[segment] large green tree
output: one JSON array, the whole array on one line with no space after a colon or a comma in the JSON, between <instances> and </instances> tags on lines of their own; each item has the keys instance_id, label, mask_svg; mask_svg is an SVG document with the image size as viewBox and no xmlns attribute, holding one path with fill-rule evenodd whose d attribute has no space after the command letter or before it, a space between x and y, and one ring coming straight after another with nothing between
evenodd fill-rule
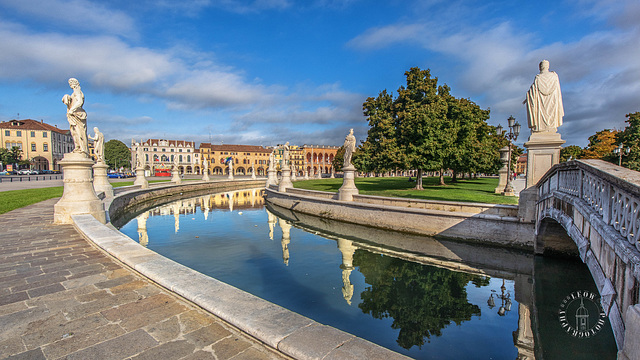
<instances>
[{"instance_id":1,"label":"large green tree","mask_svg":"<svg viewBox=\"0 0 640 360\"><path fill-rule=\"evenodd\" d=\"M630 148L630 152L627 156L623 156L623 166L633 170L640 171L640 112L626 114L627 120L626 119L627 126L622 132L618 133L616 138L617 142L623 144L624 148ZM614 155L614 162L617 164L618 157Z\"/></svg>"},{"instance_id":2,"label":"large green tree","mask_svg":"<svg viewBox=\"0 0 640 360\"><path fill-rule=\"evenodd\" d=\"M0 148L0 162L2 162L4 168L8 164L17 164L21 162L22 151L18 147L14 146L9 150L5 148Z\"/></svg>"},{"instance_id":3,"label":"large green tree","mask_svg":"<svg viewBox=\"0 0 640 360\"><path fill-rule=\"evenodd\" d=\"M369 158L371 170L368 171L383 172L405 168L405 154L400 147L398 141L398 125L396 113L394 110L394 101L393 96L384 90L375 98L368 98L363 105L363 114L368 117L369 127L368 136L366 141L367 145L362 149Z\"/></svg>"},{"instance_id":4,"label":"large green tree","mask_svg":"<svg viewBox=\"0 0 640 360\"><path fill-rule=\"evenodd\" d=\"M576 145L571 145L565 147L561 149L560 154L560 162L565 162L571 159L575 160L576 159L582 158L583 149L580 147Z\"/></svg>"},{"instance_id":5,"label":"large green tree","mask_svg":"<svg viewBox=\"0 0 640 360\"><path fill-rule=\"evenodd\" d=\"M131 153L129 148L122 142L118 140L112 139L104 144L104 156L106 164L112 169L117 169L121 167L127 168L131 168Z\"/></svg>"},{"instance_id":6,"label":"large green tree","mask_svg":"<svg viewBox=\"0 0 640 360\"><path fill-rule=\"evenodd\" d=\"M588 146L582 152L581 158L588 159L600 159L611 162L615 162L615 157L613 153L614 148L617 146L617 142L616 137L619 131L610 129L604 129L591 136L588 138L589 142Z\"/></svg>"}]
</instances>

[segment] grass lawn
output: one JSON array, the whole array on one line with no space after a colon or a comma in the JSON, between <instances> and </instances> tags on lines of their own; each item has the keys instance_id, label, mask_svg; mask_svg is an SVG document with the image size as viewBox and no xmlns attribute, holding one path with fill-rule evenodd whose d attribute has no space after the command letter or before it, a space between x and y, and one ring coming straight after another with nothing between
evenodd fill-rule
<instances>
[{"instance_id":1,"label":"grass lawn","mask_svg":"<svg viewBox=\"0 0 640 360\"><path fill-rule=\"evenodd\" d=\"M38 188L33 189L15 190L0 192L0 214L39 202L53 198L61 197L63 194L63 186L58 187ZM117 187L133 185L133 181L126 181L124 182L116 182L112 183L112 187ZM170 180L152 180L148 183L161 182L165 182Z\"/></svg>"},{"instance_id":2,"label":"grass lawn","mask_svg":"<svg viewBox=\"0 0 640 360\"><path fill-rule=\"evenodd\" d=\"M498 184L498 178L480 178L472 180L460 180L456 183L451 183L450 178L445 177L446 186L439 186L439 177L423 177L423 190L414 190L415 182L409 182L407 177L372 177L368 178L356 178L355 182L360 194L430 200L437 200L505 204L518 204L518 197L507 197L493 193ZM337 192L342 185L342 179L323 179L298 181L293 183L295 188L333 192Z\"/></svg>"}]
</instances>

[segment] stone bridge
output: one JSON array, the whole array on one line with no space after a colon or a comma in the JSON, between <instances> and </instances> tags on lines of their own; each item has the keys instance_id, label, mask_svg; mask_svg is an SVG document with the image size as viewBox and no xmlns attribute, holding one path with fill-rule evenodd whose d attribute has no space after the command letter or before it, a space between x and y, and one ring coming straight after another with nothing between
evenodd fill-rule
<instances>
[{"instance_id":1,"label":"stone bridge","mask_svg":"<svg viewBox=\"0 0 640 360\"><path fill-rule=\"evenodd\" d=\"M640 173L599 160L578 160L557 164L551 168L536 185L537 195L535 223L536 235L535 249L537 253L558 252L563 253L576 252L588 267L599 290L603 308L608 314L619 349L623 350L619 358L640 358L640 320L640 266Z\"/></svg>"}]
</instances>

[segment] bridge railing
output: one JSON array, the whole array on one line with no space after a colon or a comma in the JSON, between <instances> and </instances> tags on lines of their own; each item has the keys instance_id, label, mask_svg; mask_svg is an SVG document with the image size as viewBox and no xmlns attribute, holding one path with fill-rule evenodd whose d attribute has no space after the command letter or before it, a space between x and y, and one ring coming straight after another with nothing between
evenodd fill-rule
<instances>
[{"instance_id":1,"label":"bridge railing","mask_svg":"<svg viewBox=\"0 0 640 360\"><path fill-rule=\"evenodd\" d=\"M580 198L588 204L595 212L601 216L605 224L610 225L633 246L640 250L640 173L620 167L601 160L578 160L558 164L551 168L540 180L537 185L539 201L544 201L552 192L557 191Z\"/></svg>"}]
</instances>

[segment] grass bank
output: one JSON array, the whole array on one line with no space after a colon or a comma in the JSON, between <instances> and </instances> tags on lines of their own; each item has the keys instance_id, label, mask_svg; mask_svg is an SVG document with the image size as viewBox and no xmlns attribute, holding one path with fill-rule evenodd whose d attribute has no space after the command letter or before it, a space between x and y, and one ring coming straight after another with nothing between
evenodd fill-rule
<instances>
[{"instance_id":1,"label":"grass bank","mask_svg":"<svg viewBox=\"0 0 640 360\"><path fill-rule=\"evenodd\" d=\"M0 214L49 199L63 196L63 186L57 187L39 188L19 190L13 190L0 192ZM124 182L115 182L110 184L114 187L119 187L133 185L133 181L126 181ZM148 183L161 182L166 182L170 180L152 180Z\"/></svg>"},{"instance_id":2,"label":"grass bank","mask_svg":"<svg viewBox=\"0 0 640 360\"><path fill-rule=\"evenodd\" d=\"M518 197L507 197L493 193L498 184L498 178L481 178L469 180L460 180L453 184L450 178L445 178L446 186L439 186L439 177L427 177L423 179L423 190L414 190L415 184L415 176L413 182L409 182L407 177L371 177L367 178L356 178L355 182L360 194L393 197L408 198L428 200L453 201L501 204L518 204ZM342 179L319 179L298 181L293 183L295 188L332 192L337 192L342 185Z\"/></svg>"}]
</instances>

